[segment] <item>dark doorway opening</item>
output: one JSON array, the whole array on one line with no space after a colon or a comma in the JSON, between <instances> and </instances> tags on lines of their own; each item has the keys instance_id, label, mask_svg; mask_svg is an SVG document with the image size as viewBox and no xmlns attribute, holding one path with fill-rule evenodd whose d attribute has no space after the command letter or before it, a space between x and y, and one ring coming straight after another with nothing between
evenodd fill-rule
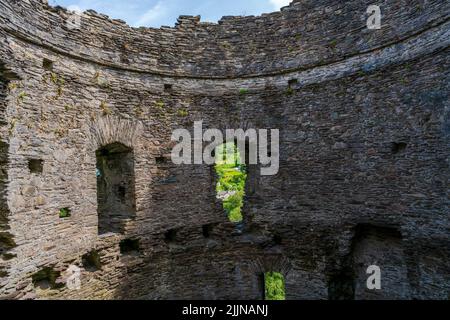
<instances>
[{"instance_id":1,"label":"dark doorway opening","mask_svg":"<svg viewBox=\"0 0 450 320\"><path fill-rule=\"evenodd\" d=\"M124 233L127 222L135 217L135 185L134 168L134 157L132 149L125 146L119 143L113 143L96 151L97 167L97 189L98 211L99 222L98 226L99 234L117 233L120 234Z\"/></svg>"}]
</instances>

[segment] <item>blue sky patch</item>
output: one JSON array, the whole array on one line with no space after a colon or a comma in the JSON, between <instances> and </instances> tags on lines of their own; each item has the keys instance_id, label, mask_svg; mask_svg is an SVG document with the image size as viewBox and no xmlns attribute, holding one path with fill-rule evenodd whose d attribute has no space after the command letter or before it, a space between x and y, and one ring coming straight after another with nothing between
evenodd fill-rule
<instances>
[{"instance_id":1,"label":"blue sky patch","mask_svg":"<svg viewBox=\"0 0 450 320\"><path fill-rule=\"evenodd\" d=\"M290 0L199 0L131 0L127 1L119 0L49 0L49 4L54 5L59 5L66 8L75 6L82 10L92 9L96 11L107 15L115 19L121 19L125 21L130 25L136 27L144 26L149 27L174 26L179 15L201 15L201 21L216 22L223 16L232 15L258 15L262 13L267 13L275 11L289 4Z\"/></svg>"}]
</instances>

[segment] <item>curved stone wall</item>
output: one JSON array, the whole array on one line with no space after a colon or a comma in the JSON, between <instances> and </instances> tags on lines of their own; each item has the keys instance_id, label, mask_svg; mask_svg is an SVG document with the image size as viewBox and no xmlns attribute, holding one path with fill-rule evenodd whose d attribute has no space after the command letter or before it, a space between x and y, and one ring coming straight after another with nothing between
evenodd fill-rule
<instances>
[{"instance_id":1,"label":"curved stone wall","mask_svg":"<svg viewBox=\"0 0 450 320\"><path fill-rule=\"evenodd\" d=\"M80 32L65 28L66 12L39 1L0 1L1 116L2 166L2 209L8 207L5 223L15 242L1 262L0 296L5 298L160 299L262 299L261 274L274 270L285 274L288 299L354 298L359 299L447 299L449 290L448 178L449 174L449 4L445 1L390 1L382 4L384 29L378 31L365 29L366 11L369 1L295 1L283 11L257 17L226 17L217 24L201 24L197 18L182 17L175 28L135 29L92 12L85 13ZM169 159L173 129L192 128L193 122L201 120L206 128L280 128L280 171L277 176L260 177L258 168L251 168L244 208L245 223L243 229L229 222L214 192L217 179L211 166L174 166ZM115 142L133 149L136 217L125 221L123 233L98 236L96 150ZM386 287L377 295L363 289L364 263L381 263L388 269ZM81 290L71 290L67 285L69 266L81 267ZM47 267L57 273L58 284L49 289L38 278ZM122 240L139 240L139 250L123 251ZM100 267L87 263L86 254L98 252ZM42 160L42 172L32 172L29 160ZM70 207L71 217L59 218L59 210Z\"/></svg>"},{"instance_id":2,"label":"curved stone wall","mask_svg":"<svg viewBox=\"0 0 450 320\"><path fill-rule=\"evenodd\" d=\"M145 28L135 29L123 23L92 12L86 12L81 19L81 30L71 30L67 28L66 21L70 14L63 9L52 8L38 1L10 1L2 3L2 25L9 32L22 39L83 59L118 68L183 77L216 78L229 78L276 74L328 64L365 52L370 52L401 41L448 20L450 5L444 1L436 0L426 1L420 0L387 2L383 4L383 32L374 33L366 28L366 10L372 1L302 1L295 1L281 11L259 17L225 17L217 24L201 23L199 17L180 17L177 27L156 29Z\"/></svg>"}]
</instances>

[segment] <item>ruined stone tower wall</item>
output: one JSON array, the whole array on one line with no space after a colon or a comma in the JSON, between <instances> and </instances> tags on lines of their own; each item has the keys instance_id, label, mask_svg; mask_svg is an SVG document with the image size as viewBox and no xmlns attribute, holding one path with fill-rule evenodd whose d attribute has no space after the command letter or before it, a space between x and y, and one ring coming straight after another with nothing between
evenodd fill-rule
<instances>
[{"instance_id":1,"label":"ruined stone tower wall","mask_svg":"<svg viewBox=\"0 0 450 320\"><path fill-rule=\"evenodd\" d=\"M82 16L81 30L67 29L68 12L39 1L1 1L0 6L0 83L1 141L0 296L8 298L157 299L260 299L264 296L261 275L271 270L284 273L288 299L366 298L447 299L450 287L448 199L450 128L448 112L449 72L449 3L445 1L383 1L383 29L379 31L366 29L368 1L295 1L283 11L257 17L226 17L217 24L201 23L196 17L181 17L176 28L136 29L91 11ZM202 120L205 128L280 128L280 172L275 176L260 177L258 168L250 169L245 202L243 229L229 222L215 193L217 178L210 165L174 166L170 159L172 130L192 127L193 122ZM98 150L118 143L128 150L134 174L132 190L134 200L128 204L132 214L122 220L119 231L99 234L97 175ZM366 263L386 266L386 287L379 295L364 290ZM81 267L81 290L70 290L65 284L67 268L74 265ZM50 290L39 282L43 269L57 279ZM123 240L138 241L139 248L124 247ZM60 218L60 210L70 209L70 217ZM354 293L348 293L349 283L355 285Z\"/></svg>"}]
</instances>

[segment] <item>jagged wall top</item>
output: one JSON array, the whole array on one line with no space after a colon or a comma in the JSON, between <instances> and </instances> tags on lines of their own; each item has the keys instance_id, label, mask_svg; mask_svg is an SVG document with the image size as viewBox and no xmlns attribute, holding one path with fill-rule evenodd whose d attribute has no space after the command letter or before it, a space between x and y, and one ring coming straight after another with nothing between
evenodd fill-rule
<instances>
[{"instance_id":1,"label":"jagged wall top","mask_svg":"<svg viewBox=\"0 0 450 320\"><path fill-rule=\"evenodd\" d=\"M59 7L50 7L45 0L0 0L0 22L3 36L8 35L46 47L58 53L116 68L181 77L220 78L247 77L281 73L331 63L359 53L378 49L418 33L447 19L450 11L450 2L441 0L419 0L407 1L399 8L399 1L381 3L383 18L383 31L379 32L366 29L367 8L374 1L368 0L339 1L335 0L295 0L281 11L254 17L224 17L218 24L202 23L198 17L181 16L175 28L133 28L118 20L112 20L91 10L84 13L80 30L70 30L65 23L70 13Z\"/></svg>"}]
</instances>

